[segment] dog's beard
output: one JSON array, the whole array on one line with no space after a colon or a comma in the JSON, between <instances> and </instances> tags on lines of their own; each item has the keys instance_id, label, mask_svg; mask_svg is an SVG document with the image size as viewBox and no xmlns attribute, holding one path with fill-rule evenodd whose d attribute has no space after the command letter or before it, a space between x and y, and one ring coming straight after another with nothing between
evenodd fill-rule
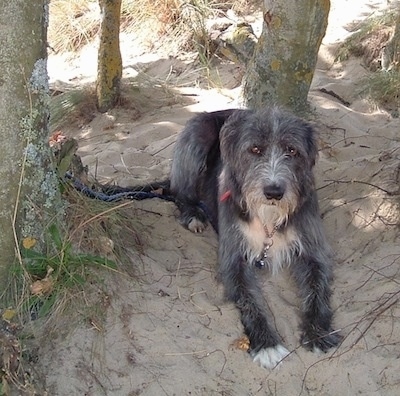
<instances>
[{"instance_id":1,"label":"dog's beard","mask_svg":"<svg viewBox=\"0 0 400 396\"><path fill-rule=\"evenodd\" d=\"M279 227L283 224L286 224L288 219L288 212L280 206L271 203L269 204L262 204L256 208L255 208L254 212L258 218L259 218L263 225L267 226L268 230L270 228Z\"/></svg>"},{"instance_id":2,"label":"dog's beard","mask_svg":"<svg viewBox=\"0 0 400 396\"><path fill-rule=\"evenodd\" d=\"M297 204L297 199L293 198L287 190L281 200L271 199L267 199L262 192L258 193L253 191L243 197L245 206L248 210L249 214L251 218L258 218L268 229L270 228L279 227L287 223L289 216L296 210Z\"/></svg>"}]
</instances>

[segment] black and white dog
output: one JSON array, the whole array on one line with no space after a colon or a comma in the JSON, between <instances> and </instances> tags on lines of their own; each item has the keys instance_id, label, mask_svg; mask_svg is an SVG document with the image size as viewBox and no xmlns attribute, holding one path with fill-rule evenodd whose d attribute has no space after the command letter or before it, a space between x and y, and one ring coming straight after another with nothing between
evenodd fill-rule
<instances>
[{"instance_id":1,"label":"black and white dog","mask_svg":"<svg viewBox=\"0 0 400 396\"><path fill-rule=\"evenodd\" d=\"M170 188L180 212L180 222L192 232L203 232L208 219L219 233L219 259L218 274L224 286L227 298L234 303L240 311L245 333L250 341L250 353L254 361L266 368L273 368L289 353L270 323L263 295L257 280L257 266L267 266L273 271L287 265L299 287L300 296L302 300L302 331L301 342L308 349L326 351L340 342L341 337L332 327L332 312L330 304L332 272L330 253L322 227L314 184L313 168L317 155L316 132L307 122L277 107L271 107L260 111L242 110L228 110L199 114L189 121L177 140L170 177Z\"/></svg>"}]
</instances>

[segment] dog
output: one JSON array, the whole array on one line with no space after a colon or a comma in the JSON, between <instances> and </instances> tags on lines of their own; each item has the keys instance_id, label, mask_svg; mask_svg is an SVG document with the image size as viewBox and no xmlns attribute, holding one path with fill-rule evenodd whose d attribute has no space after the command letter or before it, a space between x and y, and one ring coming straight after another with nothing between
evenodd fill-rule
<instances>
[{"instance_id":1,"label":"dog","mask_svg":"<svg viewBox=\"0 0 400 396\"><path fill-rule=\"evenodd\" d=\"M170 189L180 213L179 221L192 232L201 233L210 221L219 235L218 276L223 285L227 299L235 304L240 313L244 331L249 340L249 352L254 361L265 368L271 369L278 365L289 353L272 325L262 291L257 279L258 267L268 267L274 272L287 265L298 287L301 300L301 344L308 350L325 352L340 343L342 337L332 327L333 312L330 305L332 272L332 254L325 237L319 211L313 172L318 152L315 131L311 124L283 109L274 106L257 111L242 109L233 109L200 114L189 120L176 142L170 176Z\"/></svg>"}]
</instances>

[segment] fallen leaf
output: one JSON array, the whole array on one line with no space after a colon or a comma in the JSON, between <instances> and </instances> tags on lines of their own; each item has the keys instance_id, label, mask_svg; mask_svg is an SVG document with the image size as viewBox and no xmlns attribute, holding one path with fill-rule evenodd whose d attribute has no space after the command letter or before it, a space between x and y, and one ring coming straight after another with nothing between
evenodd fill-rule
<instances>
[{"instance_id":1,"label":"fallen leaf","mask_svg":"<svg viewBox=\"0 0 400 396\"><path fill-rule=\"evenodd\" d=\"M101 236L99 237L100 247L99 251L100 249L101 254L106 255L106 256L112 254L113 252L114 246L114 242L110 238L103 236Z\"/></svg>"},{"instance_id":2,"label":"fallen leaf","mask_svg":"<svg viewBox=\"0 0 400 396\"><path fill-rule=\"evenodd\" d=\"M45 278L38 280L34 282L30 285L30 290L33 295L39 295L47 294L51 293L54 288L54 281L52 277L50 276L51 274L54 270L50 265L47 269L47 273Z\"/></svg>"},{"instance_id":3,"label":"fallen leaf","mask_svg":"<svg viewBox=\"0 0 400 396\"><path fill-rule=\"evenodd\" d=\"M241 350L248 351L250 347L250 342L247 336L243 336L233 341L230 345L232 348Z\"/></svg>"},{"instance_id":4,"label":"fallen leaf","mask_svg":"<svg viewBox=\"0 0 400 396\"><path fill-rule=\"evenodd\" d=\"M2 317L3 320L8 322L11 321L16 314L16 311L12 309L7 309L3 312Z\"/></svg>"},{"instance_id":5,"label":"fallen leaf","mask_svg":"<svg viewBox=\"0 0 400 396\"><path fill-rule=\"evenodd\" d=\"M30 287L31 292L33 295L37 295L39 296L41 295L50 293L53 289L54 284L52 279L48 278L44 278L43 280L38 280L32 283Z\"/></svg>"},{"instance_id":6,"label":"fallen leaf","mask_svg":"<svg viewBox=\"0 0 400 396\"><path fill-rule=\"evenodd\" d=\"M24 248L26 249L30 249L35 246L36 242L36 239L32 237L27 237L23 239L22 243Z\"/></svg>"},{"instance_id":7,"label":"fallen leaf","mask_svg":"<svg viewBox=\"0 0 400 396\"><path fill-rule=\"evenodd\" d=\"M49 139L49 143L50 147L54 147L56 145L61 143L67 139L68 138L64 135L63 135L61 131L56 131L51 135Z\"/></svg>"}]
</instances>

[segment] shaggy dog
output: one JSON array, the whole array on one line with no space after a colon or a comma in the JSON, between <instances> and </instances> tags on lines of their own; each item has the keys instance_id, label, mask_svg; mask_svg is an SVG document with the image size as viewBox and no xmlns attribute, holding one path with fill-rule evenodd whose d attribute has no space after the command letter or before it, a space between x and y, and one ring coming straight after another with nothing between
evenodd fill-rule
<instances>
[{"instance_id":1,"label":"shaggy dog","mask_svg":"<svg viewBox=\"0 0 400 396\"><path fill-rule=\"evenodd\" d=\"M314 183L313 168L317 155L317 148L315 132L311 125L290 113L272 106L261 111L241 110L228 110L199 114L189 121L180 135L176 144L170 178L170 190L180 211L180 222L192 232L202 232L209 220L219 234L219 256L218 275L223 284L227 298L234 303L240 312L244 331L250 342L250 353L254 361L266 368L273 368L289 353L271 324L262 292L257 280L257 267L267 266L274 272L283 266L288 266L298 286L302 304L301 342L307 349L315 351L326 351L340 342L341 336L332 329L332 312L330 304L332 272L330 254L321 222Z\"/></svg>"}]
</instances>

